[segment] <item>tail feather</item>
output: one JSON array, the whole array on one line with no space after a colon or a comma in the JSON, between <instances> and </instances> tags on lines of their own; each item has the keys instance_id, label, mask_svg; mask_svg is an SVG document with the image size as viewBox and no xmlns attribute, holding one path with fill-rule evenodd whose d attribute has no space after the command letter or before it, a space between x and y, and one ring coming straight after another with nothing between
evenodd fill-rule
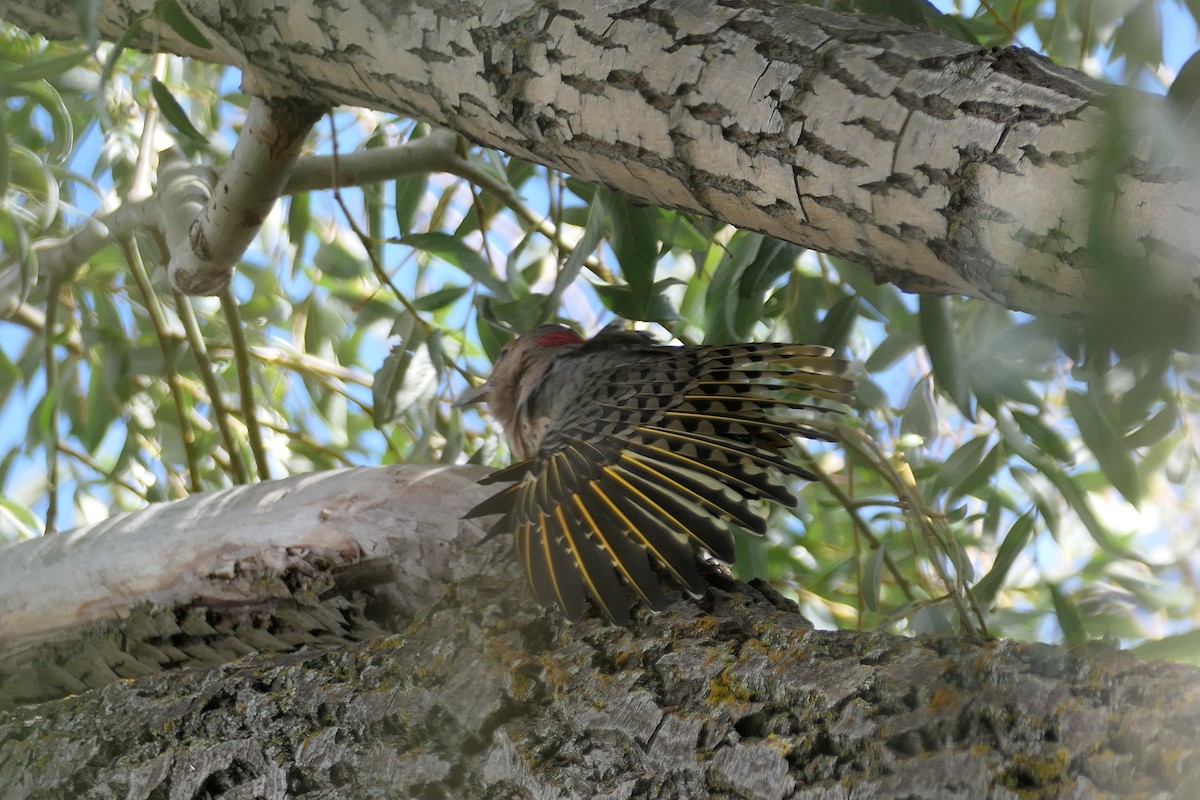
<instances>
[{"instance_id":1,"label":"tail feather","mask_svg":"<svg viewBox=\"0 0 1200 800\"><path fill-rule=\"evenodd\" d=\"M686 532L670 525L664 520L654 515L652 504L647 505L645 496L628 490L630 485L620 483L609 474L595 484L595 490L626 523L626 531L636 544L644 548L651 557L694 597L703 596L704 583L697 570L694 551L688 542Z\"/></svg>"},{"instance_id":2,"label":"tail feather","mask_svg":"<svg viewBox=\"0 0 1200 800\"><path fill-rule=\"evenodd\" d=\"M627 520L615 514L610 505L594 492L587 492L576 496L575 503L591 528L597 542L610 558L613 567L638 595L647 606L654 610L662 610L667 604L657 577L651 568L647 551L635 543Z\"/></svg>"},{"instance_id":3,"label":"tail feather","mask_svg":"<svg viewBox=\"0 0 1200 800\"><path fill-rule=\"evenodd\" d=\"M577 502L563 505L562 509L568 521L564 541L578 568L583 583L590 595L607 618L617 624L623 625L628 622L628 605L625 594L613 565L614 558L603 546L603 536L594 522ZM567 614L568 620L578 619ZM644 552L640 557L645 561Z\"/></svg>"},{"instance_id":4,"label":"tail feather","mask_svg":"<svg viewBox=\"0 0 1200 800\"><path fill-rule=\"evenodd\" d=\"M616 469L623 479L643 495L651 512L661 512L660 519L667 523L686 538L693 538L717 557L727 562L732 560L734 556L732 535L726 525L701 504L691 503L668 485L657 483L627 469L622 462Z\"/></svg>"}]
</instances>

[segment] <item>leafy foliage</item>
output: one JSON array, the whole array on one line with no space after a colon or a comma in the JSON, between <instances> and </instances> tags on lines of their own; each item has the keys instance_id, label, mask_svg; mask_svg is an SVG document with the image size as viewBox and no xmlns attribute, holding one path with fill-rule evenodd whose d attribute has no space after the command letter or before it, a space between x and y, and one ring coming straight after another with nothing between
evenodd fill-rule
<instances>
[{"instance_id":1,"label":"leafy foliage","mask_svg":"<svg viewBox=\"0 0 1200 800\"><path fill-rule=\"evenodd\" d=\"M79 229L88 215L126 203L147 158L173 140L190 157L219 164L228 152L245 103L227 70L127 51L119 44L47 44L8 27L0 40L0 135L0 318L0 430L0 498L0 536L22 538L193 492L269 477L362 463L504 461L499 440L477 417L448 405L512 334L554 317L574 319L591 332L614 316L646 322L683 341L770 339L831 344L856 359L859 422L838 429L844 447L810 451L805 464L824 479L804 490L800 509L778 518L770 543L740 542L738 567L793 594L820 625L939 631L984 620L993 634L1035 639L1115 636L1156 657L1195 657L1196 589L1197 401L1200 378L1196 357L1150 338L1104 337L1076 323L1026 315L962 298L908 297L856 265L678 212L634 206L618 194L492 151L469 151L472 179L431 172L359 189L290 196L239 267L232 293L221 299L180 297L167 285L158 244L146 234L108 245L71 274L39 274L33 246ZM1162 10L1149 0L953 3L949 12L922 1L844 2L834 5L893 16L987 46L1032 41L1060 63L1084 67L1104 52L1130 80L1155 71L1162 59ZM333 115L312 142L314 152L343 154L419 140L430 131L410 121L355 110ZM172 2L158 8L167 24L188 24Z\"/></svg>"}]
</instances>

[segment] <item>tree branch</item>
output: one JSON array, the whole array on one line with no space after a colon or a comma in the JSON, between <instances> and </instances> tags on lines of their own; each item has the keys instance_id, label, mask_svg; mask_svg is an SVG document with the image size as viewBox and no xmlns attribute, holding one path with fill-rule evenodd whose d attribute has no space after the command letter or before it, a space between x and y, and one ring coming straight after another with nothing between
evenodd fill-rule
<instances>
[{"instance_id":1,"label":"tree branch","mask_svg":"<svg viewBox=\"0 0 1200 800\"><path fill-rule=\"evenodd\" d=\"M236 263L277 200L295 163L306 135L325 110L323 106L302 101L253 97L241 132L229 161L221 171L200 213L192 217L189 205L168 204L165 209L165 229L170 255L168 273L173 285L184 294L219 294L228 283ZM200 189L200 184L192 184L192 191Z\"/></svg>"},{"instance_id":2,"label":"tree branch","mask_svg":"<svg viewBox=\"0 0 1200 800\"><path fill-rule=\"evenodd\" d=\"M1167 122L1161 98L1111 88L1024 50L979 48L905 26L885 17L838 14L791 1L697 7L665 0L621 0L611 3L486 0L459 14L447 14L441 0L420 0L384 11L353 1L333 18L314 0L292 4L285 15L266 3L213 4L187 0L181 3L219 44L205 53L169 30L159 32L158 45L200 58L237 59L257 87L401 113L455 130L472 140L614 188L638 201L705 215L865 264L877 277L909 290L970 295L1019 309L1065 313L1091 310L1112 292L1111 279L1084 257L1094 234L1111 234L1123 260L1143 262L1163 297L1193 305L1200 296L1200 229L1194 223L1195 161L1157 164L1152 154ZM12 22L49 35L73 35L69 16L46 13L43 2L0 0L0 12ZM101 3L99 30L114 39L125 31L130 11L121 1ZM1102 140L1115 134L1129 149L1115 166ZM1106 190L1094 178L1113 173Z\"/></svg>"},{"instance_id":3,"label":"tree branch","mask_svg":"<svg viewBox=\"0 0 1200 800\"><path fill-rule=\"evenodd\" d=\"M611 626L592 615L573 625L535 607L506 541L471 547L480 530L457 522L458 514L493 489L472 485L480 469L393 467L311 475L197 496L121 517L80 532L24 542L0 553L0 697L9 703L36 689L79 695L0 715L0 786L24 786L24 796L70 796L86 785L99 795L138 798L208 794L225 797L407 796L782 797L811 796L1187 796L1200 780L1200 668L1143 662L1102 643L1071 647L815 630L771 589L712 575L705 599L681 597L660 615L638 611L629 629Z\"/></svg>"}]
</instances>

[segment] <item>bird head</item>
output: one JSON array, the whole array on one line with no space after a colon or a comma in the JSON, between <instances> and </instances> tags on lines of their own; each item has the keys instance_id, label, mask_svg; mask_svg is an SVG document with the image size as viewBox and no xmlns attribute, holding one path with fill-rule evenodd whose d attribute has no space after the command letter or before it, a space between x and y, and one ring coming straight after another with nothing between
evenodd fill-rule
<instances>
[{"instance_id":1,"label":"bird head","mask_svg":"<svg viewBox=\"0 0 1200 800\"><path fill-rule=\"evenodd\" d=\"M540 326L520 335L505 346L493 366L492 374L485 383L466 392L455 401L454 406L459 407L478 402L486 402L490 413L508 433L516 430L518 414L533 390L537 387L556 356L560 354L564 346L579 346L585 341L577 332L563 325L548 324Z\"/></svg>"}]
</instances>

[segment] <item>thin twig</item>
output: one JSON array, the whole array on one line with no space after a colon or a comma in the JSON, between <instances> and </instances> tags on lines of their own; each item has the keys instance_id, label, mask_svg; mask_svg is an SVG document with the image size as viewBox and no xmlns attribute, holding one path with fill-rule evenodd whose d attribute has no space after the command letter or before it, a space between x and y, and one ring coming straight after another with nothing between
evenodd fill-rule
<instances>
[{"instance_id":1,"label":"thin twig","mask_svg":"<svg viewBox=\"0 0 1200 800\"><path fill-rule=\"evenodd\" d=\"M988 0L979 0L981 7L983 7L987 13L1008 36L1010 40L1016 36L1015 31L1011 24L1007 21L997 12L993 8L991 4Z\"/></svg>"},{"instance_id":2,"label":"thin twig","mask_svg":"<svg viewBox=\"0 0 1200 800\"><path fill-rule=\"evenodd\" d=\"M806 468L813 472L824 486L848 513L855 527L870 544L873 550L883 547L882 543L859 513L856 501L845 493L842 489L811 454L803 450L802 456ZM907 599L911 601L916 598L910 582L906 579L893 559L885 550L883 557L884 563Z\"/></svg>"},{"instance_id":3,"label":"thin twig","mask_svg":"<svg viewBox=\"0 0 1200 800\"><path fill-rule=\"evenodd\" d=\"M323 454L330 458L347 466L353 466L354 462L341 452L330 447L319 443L308 437L304 432L264 421L262 425L266 428L282 435L304 447Z\"/></svg>"},{"instance_id":4,"label":"thin twig","mask_svg":"<svg viewBox=\"0 0 1200 800\"><path fill-rule=\"evenodd\" d=\"M143 487L139 487L124 479L114 471L106 469L88 454L75 448L64 440L57 445L60 452L78 461L105 478L105 480L120 486L144 501L149 502L148 491Z\"/></svg>"},{"instance_id":5,"label":"thin twig","mask_svg":"<svg viewBox=\"0 0 1200 800\"><path fill-rule=\"evenodd\" d=\"M47 434L51 440L46 444L48 502L43 531L48 534L55 532L57 523L59 478L58 463L58 453L61 442L58 425L58 416L61 392L59 380L58 360L54 351L54 336L60 304L62 281L54 277L49 282L43 339L46 388L43 401L51 405L48 414L49 422Z\"/></svg>"},{"instance_id":6,"label":"thin twig","mask_svg":"<svg viewBox=\"0 0 1200 800\"><path fill-rule=\"evenodd\" d=\"M177 290L173 290L177 314L182 324L201 378L208 396L209 404L229 458L228 467L233 471L236 484L246 484L250 482L250 476L237 439L229 423L227 408L210 359L207 352L206 344L193 308L190 299Z\"/></svg>"},{"instance_id":7,"label":"thin twig","mask_svg":"<svg viewBox=\"0 0 1200 800\"><path fill-rule=\"evenodd\" d=\"M263 481L270 480L270 470L258 421L253 392L253 382L250 369L251 357L244 332L237 301L233 294L231 284L226 284L220 291L219 298L230 334L239 389L240 403L250 445L255 461L258 479Z\"/></svg>"},{"instance_id":8,"label":"thin twig","mask_svg":"<svg viewBox=\"0 0 1200 800\"><path fill-rule=\"evenodd\" d=\"M182 390L178 374L170 357L169 338L166 333L168 327L163 309L154 290L137 246L131 237L122 237L119 245L141 294L155 333L163 361L164 376L175 405L179 428L189 472L189 482L192 492L203 491L199 458L196 452L194 433L186 415L186 398Z\"/></svg>"},{"instance_id":9,"label":"thin twig","mask_svg":"<svg viewBox=\"0 0 1200 800\"><path fill-rule=\"evenodd\" d=\"M916 495L910 474L907 480L894 469L872 439L860 430L843 425L839 440L848 453L855 455L864 463L872 465L880 476L890 485L907 509L906 518L916 525L930 548L931 553L928 559L945 587L964 627L970 630L973 626L971 619L973 613L982 635L988 634L984 618L971 592L966 590L963 565L959 563L958 550L952 543L946 541L946 534L939 525L934 524L934 515L925 511L920 497ZM947 573L938 555L939 552L945 554L955 566L955 574L953 578Z\"/></svg>"}]
</instances>

